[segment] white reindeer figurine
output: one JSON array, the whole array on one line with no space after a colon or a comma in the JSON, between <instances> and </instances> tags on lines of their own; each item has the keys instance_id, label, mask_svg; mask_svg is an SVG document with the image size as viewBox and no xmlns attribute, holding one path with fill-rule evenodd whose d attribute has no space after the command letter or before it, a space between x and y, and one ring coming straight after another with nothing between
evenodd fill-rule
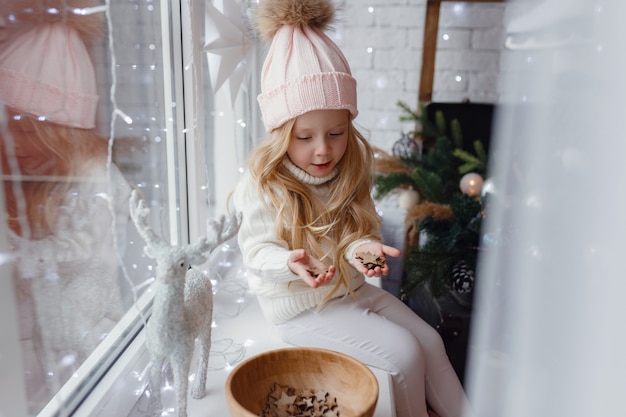
<instances>
[{"instance_id":1,"label":"white reindeer figurine","mask_svg":"<svg viewBox=\"0 0 626 417\"><path fill-rule=\"evenodd\" d=\"M191 392L192 398L201 398L205 395L207 371L211 342L211 330L213 303L212 286L208 276L194 269L190 269L190 265L202 265L207 259L203 253L210 252L237 233L240 223L240 216L234 215L228 218L222 216L219 221L212 220L209 228L213 232L213 236L202 239L194 245L183 247L173 246L158 236L148 223L149 210L146 206L138 191L134 190L131 195L130 202L131 216L140 234L146 242L144 253L157 261L155 292L152 313L146 328L147 347L150 354L151 365L149 386L150 390L149 408L151 412L162 408L160 393L162 368L165 361L169 360L173 373L178 417L187 417L187 395L190 364L194 352L195 340L199 341L200 348L197 374Z\"/></svg>"}]
</instances>

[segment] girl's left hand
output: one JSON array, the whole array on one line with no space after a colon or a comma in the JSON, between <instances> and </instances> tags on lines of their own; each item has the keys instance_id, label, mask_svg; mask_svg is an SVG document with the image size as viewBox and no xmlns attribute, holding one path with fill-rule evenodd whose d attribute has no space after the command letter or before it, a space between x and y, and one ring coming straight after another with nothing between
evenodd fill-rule
<instances>
[{"instance_id":1,"label":"girl's left hand","mask_svg":"<svg viewBox=\"0 0 626 417\"><path fill-rule=\"evenodd\" d=\"M356 269L369 277L387 275L390 271L386 260L386 256L399 257L401 253L399 249L385 245L379 242L371 242L358 246L353 253L353 263Z\"/></svg>"}]
</instances>

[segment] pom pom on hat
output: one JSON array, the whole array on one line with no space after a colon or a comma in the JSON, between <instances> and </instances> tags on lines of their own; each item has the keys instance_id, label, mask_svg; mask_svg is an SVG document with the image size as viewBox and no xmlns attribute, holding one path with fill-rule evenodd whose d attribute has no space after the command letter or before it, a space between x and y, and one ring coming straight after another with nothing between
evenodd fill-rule
<instances>
[{"instance_id":1,"label":"pom pom on hat","mask_svg":"<svg viewBox=\"0 0 626 417\"><path fill-rule=\"evenodd\" d=\"M256 19L258 31L263 38L270 41L281 27L287 25L299 27L316 27L321 30L325 30L334 19L334 9L332 5L328 0L293 1L283 0L263 0L259 6Z\"/></svg>"},{"instance_id":2,"label":"pom pom on hat","mask_svg":"<svg viewBox=\"0 0 626 417\"><path fill-rule=\"evenodd\" d=\"M257 12L257 28L262 37L272 41L261 74L261 93L258 98L266 130L270 132L291 119L313 110L332 109L347 109L353 118L357 116L356 81L353 77L348 63L338 46L323 32L333 21L335 8L330 0L261 0Z\"/></svg>"},{"instance_id":3,"label":"pom pom on hat","mask_svg":"<svg viewBox=\"0 0 626 417\"><path fill-rule=\"evenodd\" d=\"M96 88L95 70L82 36L94 36L101 32L101 13L92 13L87 9L67 9L72 6L81 6L90 7L91 0L73 0L71 5L66 0L24 0L17 3L22 9L14 15L21 17L20 21L32 23L27 30L10 37L4 44L0 45L0 101L8 107L44 120L72 127L88 129L94 128L98 98ZM69 14L63 23L59 22L59 15ZM87 19L81 19L77 14L85 13Z\"/></svg>"}]
</instances>

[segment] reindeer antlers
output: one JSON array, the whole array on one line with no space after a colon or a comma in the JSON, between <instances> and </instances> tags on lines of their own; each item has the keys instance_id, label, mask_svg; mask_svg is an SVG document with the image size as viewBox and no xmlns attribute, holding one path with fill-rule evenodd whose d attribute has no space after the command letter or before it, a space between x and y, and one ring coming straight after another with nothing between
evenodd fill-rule
<instances>
[{"instance_id":1,"label":"reindeer antlers","mask_svg":"<svg viewBox=\"0 0 626 417\"><path fill-rule=\"evenodd\" d=\"M217 220L212 219L208 221L207 231L211 237L203 239L194 246L194 250L201 252L209 252L213 250L218 246L236 235L239 229L241 222L241 213L233 213L228 216L223 215Z\"/></svg>"},{"instance_id":2,"label":"reindeer antlers","mask_svg":"<svg viewBox=\"0 0 626 417\"><path fill-rule=\"evenodd\" d=\"M201 256L202 253L210 252L217 247L232 237L236 235L240 225L241 225L241 213L236 213L227 217L223 215L217 220L212 219L208 221L207 230L211 238L204 238L194 245L187 248L187 256L192 257ZM201 258L198 258L198 260L194 259L195 260L191 263L198 264L203 262Z\"/></svg>"},{"instance_id":3,"label":"reindeer antlers","mask_svg":"<svg viewBox=\"0 0 626 417\"><path fill-rule=\"evenodd\" d=\"M241 213L235 213L227 216L223 215L217 220L212 219L208 221L207 231L210 237L204 238L194 245L188 247L184 250L188 257L193 260L193 264L202 263L202 254L213 251L216 247L235 236L239 229L241 222ZM147 255L154 258L159 252L170 249L170 245L162 240L154 231L148 222L148 216L151 210L146 206L142 195L140 191L136 189L132 191L130 199L130 213L139 233L143 238L147 244L145 251Z\"/></svg>"},{"instance_id":4,"label":"reindeer antlers","mask_svg":"<svg viewBox=\"0 0 626 417\"><path fill-rule=\"evenodd\" d=\"M166 246L165 244L148 223L148 216L151 210L145 205L145 201L141 192L134 188L131 193L129 204L131 217L139 233L145 241L147 245L145 251L148 256L152 257L156 257L156 249L162 248Z\"/></svg>"}]
</instances>

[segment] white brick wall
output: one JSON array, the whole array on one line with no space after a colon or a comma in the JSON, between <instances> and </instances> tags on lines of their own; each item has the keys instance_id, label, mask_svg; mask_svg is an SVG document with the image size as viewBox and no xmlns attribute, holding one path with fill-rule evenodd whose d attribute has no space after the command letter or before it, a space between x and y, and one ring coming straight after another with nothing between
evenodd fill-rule
<instances>
[{"instance_id":1,"label":"white brick wall","mask_svg":"<svg viewBox=\"0 0 626 417\"><path fill-rule=\"evenodd\" d=\"M329 33L343 50L358 81L359 108L360 112L357 122L374 145L388 151L402 132L413 129L412 124L399 122L401 112L396 103L402 101L416 108L418 104L418 93L421 68L424 21L426 10L426 0L334 0L340 5L334 30ZM467 99L477 102L495 102L498 97L498 73L502 62L501 51L504 38L503 21L506 9L505 3L483 3L443 2L441 8L434 84L433 101L461 101ZM149 55L154 51L132 48L133 39L145 37L145 30L156 30L150 23L153 17L149 13L140 17L136 15L146 7L141 1L132 1L124 8L121 2L116 2L116 10L129 11L114 17L117 45L120 52L117 65L121 67L129 65L127 54L132 62L153 62ZM146 75L154 71L141 67L141 78L127 71L120 71L119 88L126 92L132 89L146 91L154 87L145 82ZM127 20L144 22L140 25L127 23ZM138 106L138 113L145 113L145 106ZM156 100L143 97L144 102ZM125 30L129 36L122 36Z\"/></svg>"},{"instance_id":2,"label":"white brick wall","mask_svg":"<svg viewBox=\"0 0 626 417\"><path fill-rule=\"evenodd\" d=\"M338 12L338 21L330 35L339 44L351 65L353 73L358 82L359 108L360 114L356 121L374 145L389 151L402 132L411 130L413 126L401 123L399 119L401 112L395 103L402 101L417 108L421 60L426 0L343 0L343 6ZM441 8L434 83L433 101L446 101L457 102L467 99L471 101L487 103L497 101L497 87L501 51L504 39L503 21L506 7L504 3L483 3L443 2Z\"/></svg>"}]
</instances>

